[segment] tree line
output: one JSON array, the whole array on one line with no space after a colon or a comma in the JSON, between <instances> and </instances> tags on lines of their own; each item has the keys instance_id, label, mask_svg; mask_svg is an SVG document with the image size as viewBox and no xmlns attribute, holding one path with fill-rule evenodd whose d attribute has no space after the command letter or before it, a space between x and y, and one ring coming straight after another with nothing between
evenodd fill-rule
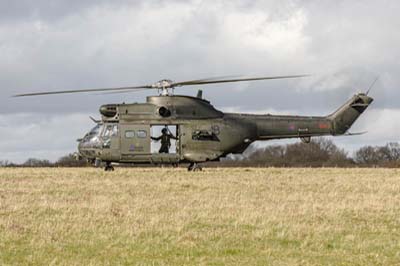
<instances>
[{"instance_id":1,"label":"tree line","mask_svg":"<svg viewBox=\"0 0 400 266\"><path fill-rule=\"evenodd\" d=\"M228 167L237 166L281 167L400 167L400 143L389 143L383 146L364 146L355 151L354 156L349 156L348 152L336 146L332 140L324 138L315 138L309 143L304 143L300 142L292 144L280 145L271 145L261 149L253 149L247 152L246 155L239 157L229 157L224 159L220 162L212 163L213 166L224 166ZM7 161L0 161L0 167L84 167L91 166L83 159L77 160L75 154L69 154L60 158L55 162L33 158L29 159L21 164L17 164Z\"/></svg>"},{"instance_id":2,"label":"tree line","mask_svg":"<svg viewBox=\"0 0 400 266\"><path fill-rule=\"evenodd\" d=\"M349 156L348 152L336 146L332 140L324 138L317 138L308 143L304 143L300 142L292 144L280 145L271 145L261 149L256 149L248 153L248 155L236 159L224 160L223 164L229 166L233 165L248 166L277 167L400 167L400 143L389 143L383 146L364 146L355 151L353 156Z\"/></svg>"},{"instance_id":3,"label":"tree line","mask_svg":"<svg viewBox=\"0 0 400 266\"><path fill-rule=\"evenodd\" d=\"M0 167L85 167L89 166L89 165L86 160L82 159L77 159L75 155L73 154L69 154L60 158L55 162L52 162L48 160L44 159L31 158L27 159L24 163L18 164L16 164L6 160L0 161Z\"/></svg>"}]
</instances>

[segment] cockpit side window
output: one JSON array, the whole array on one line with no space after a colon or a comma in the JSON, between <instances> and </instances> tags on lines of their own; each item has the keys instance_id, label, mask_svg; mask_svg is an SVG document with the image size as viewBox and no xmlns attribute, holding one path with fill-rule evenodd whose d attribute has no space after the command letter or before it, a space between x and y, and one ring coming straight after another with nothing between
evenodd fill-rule
<instances>
[{"instance_id":1,"label":"cockpit side window","mask_svg":"<svg viewBox=\"0 0 400 266\"><path fill-rule=\"evenodd\" d=\"M111 146L112 138L118 136L118 132L119 128L118 129L118 124L106 124L102 135L103 143L103 148L109 149Z\"/></svg>"},{"instance_id":2,"label":"cockpit side window","mask_svg":"<svg viewBox=\"0 0 400 266\"><path fill-rule=\"evenodd\" d=\"M114 125L112 131L111 136L113 137L118 136L118 133L119 129L118 125Z\"/></svg>"},{"instance_id":3,"label":"cockpit side window","mask_svg":"<svg viewBox=\"0 0 400 266\"><path fill-rule=\"evenodd\" d=\"M112 125L112 124L108 125L107 125L105 129L103 134L103 138L109 138L114 137L118 135L118 125L116 124Z\"/></svg>"}]
</instances>

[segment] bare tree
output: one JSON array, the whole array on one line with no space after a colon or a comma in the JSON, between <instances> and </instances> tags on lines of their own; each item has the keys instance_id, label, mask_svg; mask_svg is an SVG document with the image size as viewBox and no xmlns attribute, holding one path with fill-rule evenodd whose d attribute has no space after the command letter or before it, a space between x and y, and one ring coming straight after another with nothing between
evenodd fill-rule
<instances>
[{"instance_id":1,"label":"bare tree","mask_svg":"<svg viewBox=\"0 0 400 266\"><path fill-rule=\"evenodd\" d=\"M400 145L397 143L389 143L384 146L366 146L359 149L355 154L355 161L359 164L366 166L396 166L400 165Z\"/></svg>"},{"instance_id":2,"label":"bare tree","mask_svg":"<svg viewBox=\"0 0 400 266\"><path fill-rule=\"evenodd\" d=\"M81 158L79 158L74 154L68 154L68 155L61 157L56 163L57 166L60 167L83 167L88 166L88 165L87 161Z\"/></svg>"},{"instance_id":3,"label":"bare tree","mask_svg":"<svg viewBox=\"0 0 400 266\"><path fill-rule=\"evenodd\" d=\"M339 149L331 140L323 138L317 138L308 143L299 143L284 145L277 145L269 146L264 149L259 149L250 154L245 161L247 165L283 166L291 167L292 166L316 166L314 167L323 166L348 166L354 164L352 160L343 149Z\"/></svg>"},{"instance_id":4,"label":"bare tree","mask_svg":"<svg viewBox=\"0 0 400 266\"><path fill-rule=\"evenodd\" d=\"M27 167L52 167L53 165L49 160L45 160L33 158L31 158L22 164L22 166Z\"/></svg>"}]
</instances>

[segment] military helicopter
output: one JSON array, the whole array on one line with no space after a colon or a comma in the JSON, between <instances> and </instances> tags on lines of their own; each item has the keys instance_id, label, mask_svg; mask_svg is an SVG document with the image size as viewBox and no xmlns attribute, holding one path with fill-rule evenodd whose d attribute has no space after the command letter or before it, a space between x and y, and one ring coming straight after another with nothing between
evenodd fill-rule
<instances>
[{"instance_id":1,"label":"military helicopter","mask_svg":"<svg viewBox=\"0 0 400 266\"><path fill-rule=\"evenodd\" d=\"M202 90L198 91L197 97L173 94L176 88L186 86L264 80L299 78L307 75L293 75L289 76L254 77L250 78L213 78L176 82L166 79L149 85L129 87L41 92L15 95L15 97L38 96L43 95L92 92L121 93L143 90L158 90L159 96L148 96L146 103L114 104L107 104L100 107L101 120L95 120L96 126L82 138L78 140L78 146L79 156L98 166L101 162L105 163L105 171L114 171L112 163L139 163L168 164L189 163L188 171L197 171L202 169L199 163L216 160L231 153L242 153L253 141L292 138L298 138L308 144L312 137L330 135L334 136L347 134L351 126L374 100L367 93L357 93L333 113L326 116L289 116L285 115L228 113L224 113L213 107L210 102L202 97ZM163 143L164 147L159 150L160 130L167 140Z\"/></svg>"}]
</instances>

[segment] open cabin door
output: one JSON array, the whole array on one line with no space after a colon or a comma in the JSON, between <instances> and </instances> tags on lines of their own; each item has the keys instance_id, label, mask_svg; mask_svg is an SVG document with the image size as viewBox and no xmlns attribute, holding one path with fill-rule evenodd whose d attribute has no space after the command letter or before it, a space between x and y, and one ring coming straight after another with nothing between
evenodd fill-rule
<instances>
[{"instance_id":1,"label":"open cabin door","mask_svg":"<svg viewBox=\"0 0 400 266\"><path fill-rule=\"evenodd\" d=\"M167 153L171 154L175 154L178 153L179 149L180 148L176 145L179 145L179 133L178 126L176 125L151 125L151 137L153 138L157 138L163 135L162 131L167 128L167 134L172 136L174 136L169 139L170 145ZM151 153L154 154L160 153L161 145L162 140L152 140L151 143ZM176 139L172 138L174 137L178 138Z\"/></svg>"},{"instance_id":2,"label":"open cabin door","mask_svg":"<svg viewBox=\"0 0 400 266\"><path fill-rule=\"evenodd\" d=\"M151 144L151 154L152 162L157 163L179 163L181 156L181 143L180 139L181 137L180 130L180 126L176 124L163 125L157 124L153 124L150 128L151 135L152 139ZM163 130L165 130L166 134L170 136L169 139L169 146L162 148L162 140Z\"/></svg>"}]
</instances>

